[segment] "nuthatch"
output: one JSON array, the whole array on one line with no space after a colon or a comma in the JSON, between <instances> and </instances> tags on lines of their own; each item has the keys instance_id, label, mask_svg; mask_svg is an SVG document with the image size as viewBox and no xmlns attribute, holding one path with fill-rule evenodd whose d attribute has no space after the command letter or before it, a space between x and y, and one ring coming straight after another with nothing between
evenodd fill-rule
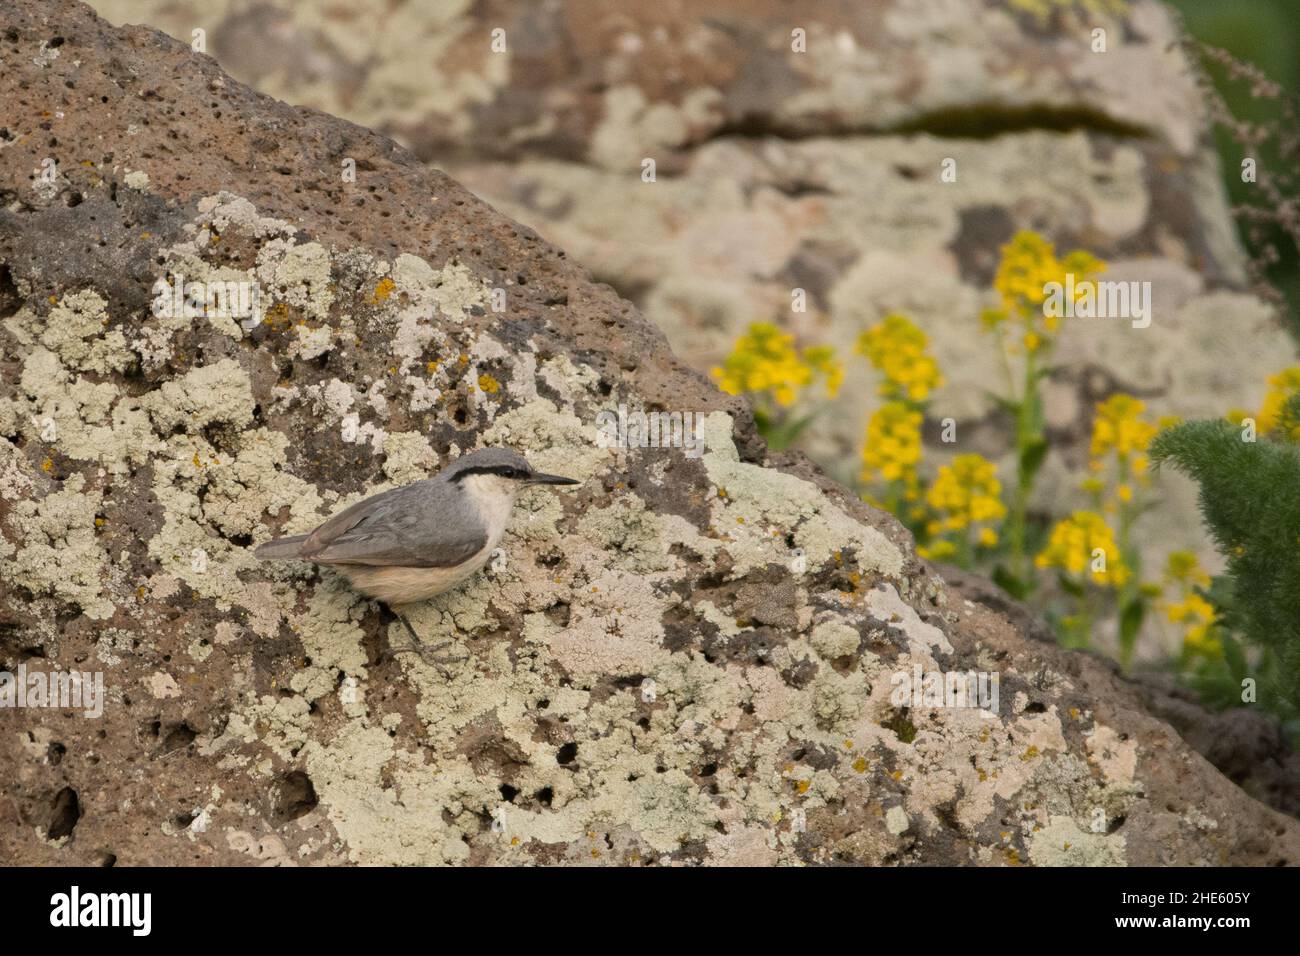
<instances>
[{"instance_id":1,"label":"nuthatch","mask_svg":"<svg viewBox=\"0 0 1300 956\"><path fill-rule=\"evenodd\" d=\"M527 485L575 485L574 479L535 472L523 456L506 448L484 448L462 456L434 476L366 498L330 518L310 533L278 538L258 546L254 554L261 559L304 560L337 568L360 591L391 606L421 652L425 648L401 610L404 605L426 600L463 582L486 564L502 538L518 491Z\"/></svg>"}]
</instances>

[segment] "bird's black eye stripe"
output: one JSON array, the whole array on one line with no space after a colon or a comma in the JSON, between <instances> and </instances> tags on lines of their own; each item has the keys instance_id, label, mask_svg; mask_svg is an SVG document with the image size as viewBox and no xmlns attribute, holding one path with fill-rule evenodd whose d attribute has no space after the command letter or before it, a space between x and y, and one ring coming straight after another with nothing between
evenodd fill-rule
<instances>
[{"instance_id":1,"label":"bird's black eye stripe","mask_svg":"<svg viewBox=\"0 0 1300 956\"><path fill-rule=\"evenodd\" d=\"M453 481L458 482L473 475L494 475L510 479L518 479L526 477L525 472L512 466L504 465L493 465L470 468L458 473L453 477Z\"/></svg>"}]
</instances>

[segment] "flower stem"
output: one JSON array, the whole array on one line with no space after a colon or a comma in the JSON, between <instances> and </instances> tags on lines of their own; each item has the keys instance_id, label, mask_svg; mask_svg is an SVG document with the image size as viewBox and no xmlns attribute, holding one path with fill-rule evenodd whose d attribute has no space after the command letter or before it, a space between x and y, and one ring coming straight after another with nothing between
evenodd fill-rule
<instances>
[{"instance_id":1,"label":"flower stem","mask_svg":"<svg viewBox=\"0 0 1300 956\"><path fill-rule=\"evenodd\" d=\"M1036 394L1036 369L1033 351L1026 354L1024 388L1016 404L1016 457L1017 479L1010 512L1009 533L1012 572L1016 579L1024 584L1028 583L1029 572L1025 545L1027 504L1032 488L1032 476L1025 467L1026 453L1037 437L1038 430L1034 413Z\"/></svg>"}]
</instances>

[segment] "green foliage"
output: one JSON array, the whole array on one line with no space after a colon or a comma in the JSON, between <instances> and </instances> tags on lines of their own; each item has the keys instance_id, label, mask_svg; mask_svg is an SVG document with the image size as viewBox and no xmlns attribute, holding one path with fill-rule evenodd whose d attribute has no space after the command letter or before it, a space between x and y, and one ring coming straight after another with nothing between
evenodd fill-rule
<instances>
[{"instance_id":1,"label":"green foliage","mask_svg":"<svg viewBox=\"0 0 1300 956\"><path fill-rule=\"evenodd\" d=\"M1252 254L1251 273L1266 280L1287 298L1293 330L1300 334L1300 236L1289 210L1297 193L1294 156L1295 116L1300 105L1289 91L1300 88L1300 20L1296 16L1296 0L1252 0L1230 4L1219 0L1170 0L1195 42L1188 43L1189 58L1204 65L1208 111L1232 207L1237 211L1239 231ZM1262 173L1258 182L1243 182L1240 167L1243 157L1255 158Z\"/></svg>"},{"instance_id":2,"label":"green foliage","mask_svg":"<svg viewBox=\"0 0 1300 956\"><path fill-rule=\"evenodd\" d=\"M1193 478L1200 487L1200 506L1207 526L1228 567L1227 580L1203 594L1215 605L1221 628L1238 632L1246 647L1259 653L1260 703L1273 711L1300 714L1300 449L1293 443L1243 440L1243 430L1226 421L1194 421L1178 425L1158 435L1150 450L1157 465L1167 463ZM1282 418L1300 416L1300 398L1291 399Z\"/></svg>"},{"instance_id":3,"label":"green foliage","mask_svg":"<svg viewBox=\"0 0 1300 956\"><path fill-rule=\"evenodd\" d=\"M773 451L783 451L793 446L801 434L823 409L817 409L803 416L783 416L764 407L760 406L754 408L755 422L758 432Z\"/></svg>"},{"instance_id":4,"label":"green foliage","mask_svg":"<svg viewBox=\"0 0 1300 956\"><path fill-rule=\"evenodd\" d=\"M1247 646L1234 635L1241 632L1241 625L1236 615L1232 579L1226 576L1215 576L1209 588L1197 591L1215 607L1216 621L1214 628L1215 641L1221 649L1221 656L1207 656L1184 649L1181 661L1177 662L1179 674L1207 705L1217 710L1229 709L1241 705L1243 681L1249 678L1261 681L1261 668L1271 672L1262 679L1271 686L1276 683L1271 653L1260 653L1262 668L1249 664Z\"/></svg>"}]
</instances>

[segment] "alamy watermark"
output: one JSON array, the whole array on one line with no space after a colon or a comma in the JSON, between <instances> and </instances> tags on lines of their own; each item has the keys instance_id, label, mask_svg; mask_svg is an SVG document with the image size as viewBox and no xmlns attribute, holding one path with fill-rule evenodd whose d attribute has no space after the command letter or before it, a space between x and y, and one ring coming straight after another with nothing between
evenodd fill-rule
<instances>
[{"instance_id":1,"label":"alamy watermark","mask_svg":"<svg viewBox=\"0 0 1300 956\"><path fill-rule=\"evenodd\" d=\"M56 671L50 672L28 671L25 664L19 663L16 673L0 670L0 708L38 708L82 710L84 718L102 717L104 698L103 672Z\"/></svg>"},{"instance_id":2,"label":"alamy watermark","mask_svg":"<svg viewBox=\"0 0 1300 956\"><path fill-rule=\"evenodd\" d=\"M262 297L259 284L251 281L186 282L184 276L178 274L171 283L162 277L153 284L152 291L154 295L151 310L156 317L193 319L205 317L217 317L238 320L246 330L256 327L263 321Z\"/></svg>"},{"instance_id":3,"label":"alamy watermark","mask_svg":"<svg viewBox=\"0 0 1300 956\"><path fill-rule=\"evenodd\" d=\"M129 927L135 937L150 936L152 894L148 892L135 892L107 893L81 892L79 886L73 885L68 893L55 893L50 898L51 911L49 920L52 927Z\"/></svg>"},{"instance_id":4,"label":"alamy watermark","mask_svg":"<svg viewBox=\"0 0 1300 956\"><path fill-rule=\"evenodd\" d=\"M896 707L908 707L914 709L940 708L979 709L994 715L998 712L1000 676L996 673L977 671L955 672L925 671L918 662L910 671L897 671L891 677L890 703Z\"/></svg>"},{"instance_id":5,"label":"alamy watermark","mask_svg":"<svg viewBox=\"0 0 1300 956\"><path fill-rule=\"evenodd\" d=\"M1064 283L1053 281L1044 284L1044 315L1056 318L1129 318L1133 328L1144 329L1151 325L1152 311L1151 281L1103 281L1087 279L1077 282L1073 273L1067 273Z\"/></svg>"},{"instance_id":6,"label":"alamy watermark","mask_svg":"<svg viewBox=\"0 0 1300 956\"><path fill-rule=\"evenodd\" d=\"M616 410L603 410L596 414L597 446L603 448L681 448L687 458L696 459L702 455L705 447L700 428L705 414L699 412L629 411L626 404L620 404Z\"/></svg>"}]
</instances>

